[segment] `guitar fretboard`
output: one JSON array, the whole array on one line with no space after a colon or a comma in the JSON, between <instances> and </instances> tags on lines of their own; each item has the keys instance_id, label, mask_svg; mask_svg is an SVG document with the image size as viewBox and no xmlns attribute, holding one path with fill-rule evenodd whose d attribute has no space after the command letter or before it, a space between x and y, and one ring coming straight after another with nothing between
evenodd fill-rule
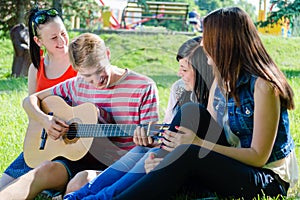
<instances>
[{"instance_id":1,"label":"guitar fretboard","mask_svg":"<svg viewBox=\"0 0 300 200\"><path fill-rule=\"evenodd\" d=\"M153 136L160 132L169 127L169 125L163 124L165 125L159 124L148 125L126 124L75 124L75 123L70 125L69 132L67 133L68 137L83 137L81 138L88 137L126 137L133 136L135 130L137 126L141 126L145 128L148 136Z\"/></svg>"},{"instance_id":2,"label":"guitar fretboard","mask_svg":"<svg viewBox=\"0 0 300 200\"><path fill-rule=\"evenodd\" d=\"M76 137L120 137L133 136L134 131L138 125L134 124L86 124L77 124L77 131L75 131Z\"/></svg>"}]
</instances>

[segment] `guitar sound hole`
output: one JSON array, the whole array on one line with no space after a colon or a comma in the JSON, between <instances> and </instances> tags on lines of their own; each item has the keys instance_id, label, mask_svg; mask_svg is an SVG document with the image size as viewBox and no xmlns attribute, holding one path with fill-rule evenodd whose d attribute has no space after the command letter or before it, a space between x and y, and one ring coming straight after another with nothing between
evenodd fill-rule
<instances>
[{"instance_id":1,"label":"guitar sound hole","mask_svg":"<svg viewBox=\"0 0 300 200\"><path fill-rule=\"evenodd\" d=\"M77 123L74 123L70 124L68 133L64 136L69 140L72 140L76 138L77 138L77 133L78 127Z\"/></svg>"}]
</instances>

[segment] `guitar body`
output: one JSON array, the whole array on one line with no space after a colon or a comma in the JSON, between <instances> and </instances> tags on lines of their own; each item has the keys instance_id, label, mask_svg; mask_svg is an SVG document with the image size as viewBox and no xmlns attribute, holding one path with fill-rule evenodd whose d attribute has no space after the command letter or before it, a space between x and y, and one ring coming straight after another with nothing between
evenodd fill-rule
<instances>
[{"instance_id":1,"label":"guitar body","mask_svg":"<svg viewBox=\"0 0 300 200\"><path fill-rule=\"evenodd\" d=\"M93 137L85 138L75 138L74 141L66 141L66 139L62 137L57 140L54 140L49 137L47 137L44 149L40 150L41 141L41 137L43 128L38 122L34 120L29 118L29 123L26 134L24 142L24 158L27 165L33 168L38 166L41 162L48 160L52 160L57 157L60 156L64 157L70 160L78 160L84 156L89 150L93 142ZM94 104L90 103L86 103L73 107L69 106L63 99L57 96L50 96L41 101L41 109L46 113L52 112L54 116L56 116L65 121L69 124L75 123L80 124L96 124L98 121L97 109Z\"/></svg>"}]
</instances>

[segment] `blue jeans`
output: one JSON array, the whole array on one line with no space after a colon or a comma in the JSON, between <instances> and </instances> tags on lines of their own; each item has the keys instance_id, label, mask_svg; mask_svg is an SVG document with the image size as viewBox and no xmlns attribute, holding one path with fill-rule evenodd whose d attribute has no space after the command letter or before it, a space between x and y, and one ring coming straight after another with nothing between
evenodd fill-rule
<instances>
[{"instance_id":1,"label":"blue jeans","mask_svg":"<svg viewBox=\"0 0 300 200\"><path fill-rule=\"evenodd\" d=\"M245 200L252 199L258 195L264 195L276 198L279 195L286 196L289 185L283 181L272 171L268 169L252 167L238 161L204 148L194 145L181 145L167 155L154 170L144 176L117 196L112 197L115 200L139 200L168 199L176 194L184 184L191 182L198 182L198 190L205 188L215 193L219 196L231 199L240 198L244 198Z\"/></svg>"},{"instance_id":2,"label":"blue jeans","mask_svg":"<svg viewBox=\"0 0 300 200\"><path fill-rule=\"evenodd\" d=\"M182 186L191 182L198 182L198 190L206 189L219 195L230 199L235 198L243 198L247 200L264 194L271 197L276 197L279 195L286 196L289 184L280 179L280 177L271 170L247 165L234 159L213 151L196 145L182 144L166 155L159 165L154 168L151 172L145 175L121 193L113 197L114 200L137 200L168 199L176 194ZM210 114L202 107L196 104L185 104L174 118L172 125L176 120L180 120L180 126L184 126L193 130L200 137L212 142L214 141L223 145L228 145L223 141L224 135L224 131L219 129L217 124L214 120L210 120Z\"/></svg>"},{"instance_id":3,"label":"blue jeans","mask_svg":"<svg viewBox=\"0 0 300 200\"><path fill-rule=\"evenodd\" d=\"M151 148L140 146L136 146L120 159L113 164L99 175L93 180L89 183L84 186L78 191L67 194L64 198L68 200L83 199L87 200L90 199L94 200L99 199L103 200L110 199L114 196L122 192L131 185L145 175L144 164L145 159L148 157L148 153L152 152L156 152L160 151L162 154L166 154L164 150L157 148Z\"/></svg>"},{"instance_id":4,"label":"blue jeans","mask_svg":"<svg viewBox=\"0 0 300 200\"><path fill-rule=\"evenodd\" d=\"M158 157L163 157L168 154L165 150L156 148L150 149L146 147L137 146L130 151L107 169L101 173L98 177L78 191L66 195L64 199L72 200L79 199L100 199L102 200L111 199L115 196L121 193L126 189L145 176L144 166L144 162L147 157L149 152L156 152ZM179 125L190 129L197 133L199 137L204 138L209 141L224 145L228 145L223 131L215 121L211 121L211 117L204 107L200 106L197 104L191 104L195 106L189 106L182 110L179 110L172 121L169 130L176 132L175 126ZM201 116L193 115L195 110L203 113ZM211 126L209 130L207 127L199 124L206 124ZM186 116L185 118L181 118L181 116Z\"/></svg>"}]
</instances>

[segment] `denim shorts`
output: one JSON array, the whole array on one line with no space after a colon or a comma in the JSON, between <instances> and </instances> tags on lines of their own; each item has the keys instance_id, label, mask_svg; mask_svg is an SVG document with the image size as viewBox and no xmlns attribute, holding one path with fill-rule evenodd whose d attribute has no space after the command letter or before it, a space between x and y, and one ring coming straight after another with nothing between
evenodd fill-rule
<instances>
[{"instance_id":1,"label":"denim shorts","mask_svg":"<svg viewBox=\"0 0 300 200\"><path fill-rule=\"evenodd\" d=\"M58 162L62 164L63 164L67 171L68 172L69 180L72 178L79 172L86 169L103 170L107 167L106 165L100 162L96 159L89 153L87 153L83 158L77 161L71 161L65 158L61 157L58 157L52 161L54 162ZM25 161L23 151L9 166L4 172L6 174L16 179L33 169L28 166ZM46 190L42 193L48 197L54 197L61 194L61 191L50 190Z\"/></svg>"},{"instance_id":2,"label":"denim shorts","mask_svg":"<svg viewBox=\"0 0 300 200\"><path fill-rule=\"evenodd\" d=\"M32 170L26 163L24 159L24 156L23 151L8 167L4 172L6 174L16 179L25 174L31 170Z\"/></svg>"},{"instance_id":3,"label":"denim shorts","mask_svg":"<svg viewBox=\"0 0 300 200\"><path fill-rule=\"evenodd\" d=\"M63 157L58 157L53 160L53 162L58 162L62 164L63 164L67 171L69 176L69 180L73 178L78 172L83 171L88 169L91 170L99 170L101 171L107 168L107 165L106 165L102 163L94 157L88 152L84 157L79 160L75 161L71 161Z\"/></svg>"}]
</instances>

